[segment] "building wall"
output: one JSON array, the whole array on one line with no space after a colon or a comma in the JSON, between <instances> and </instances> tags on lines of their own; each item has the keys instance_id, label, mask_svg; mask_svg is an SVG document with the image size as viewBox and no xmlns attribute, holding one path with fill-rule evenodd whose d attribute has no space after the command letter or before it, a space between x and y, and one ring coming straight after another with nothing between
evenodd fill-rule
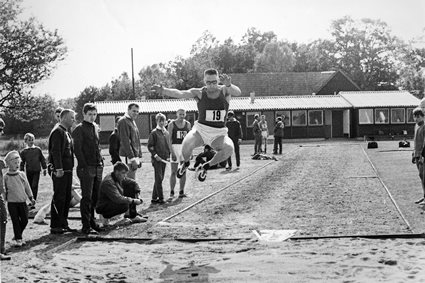
<instances>
[{"instance_id":1,"label":"building wall","mask_svg":"<svg viewBox=\"0 0 425 283\"><path fill-rule=\"evenodd\" d=\"M415 123L409 123L406 114L406 119L404 123L398 124L391 123L391 116L389 123L382 124L378 124L374 121L370 124L360 124L360 109L356 109L351 113L353 113L351 121L354 137L358 137L371 136L377 137L381 136L383 137L396 136L403 136L405 132L409 136L413 136L414 132L414 127ZM408 108L404 108L407 114L407 109L414 109L408 106ZM374 114L376 108L367 108L372 109ZM391 113L391 108L388 108L390 111ZM380 107L376 109L381 109Z\"/></svg>"}]
</instances>

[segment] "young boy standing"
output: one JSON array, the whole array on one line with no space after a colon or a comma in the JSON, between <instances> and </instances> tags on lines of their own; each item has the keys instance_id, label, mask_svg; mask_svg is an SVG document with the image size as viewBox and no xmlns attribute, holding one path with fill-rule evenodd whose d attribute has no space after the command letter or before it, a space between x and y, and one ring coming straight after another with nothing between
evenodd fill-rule
<instances>
[{"instance_id":1,"label":"young boy standing","mask_svg":"<svg viewBox=\"0 0 425 283\"><path fill-rule=\"evenodd\" d=\"M170 154L170 145L169 134L165 127L166 116L160 112L156 116L156 120L157 126L150 134L147 147L151 154L152 164L154 168L155 180L152 195L151 204L163 204L166 202L164 200L162 182L163 182L166 165L165 160L169 160Z\"/></svg>"},{"instance_id":2,"label":"young boy standing","mask_svg":"<svg viewBox=\"0 0 425 283\"><path fill-rule=\"evenodd\" d=\"M28 197L30 200L32 205L34 206L35 202L28 182L24 172L19 171L20 161L20 154L16 151L11 151L6 155L5 160L8 167L8 171L4 177L4 186L9 214L13 225L15 246L20 247L26 243L22 240L22 234L28 222L28 208L26 202Z\"/></svg>"},{"instance_id":3,"label":"young boy standing","mask_svg":"<svg viewBox=\"0 0 425 283\"><path fill-rule=\"evenodd\" d=\"M416 165L419 172L419 176L421 180L421 183L424 197L421 198L414 203L418 204L425 205L425 194L424 171L424 164L422 155L421 155L424 148L425 129L424 126L424 112L419 108L413 109L413 116L416 123L415 127L414 142L414 149L412 153L412 163Z\"/></svg>"},{"instance_id":4,"label":"young boy standing","mask_svg":"<svg viewBox=\"0 0 425 283\"><path fill-rule=\"evenodd\" d=\"M34 145L35 138L32 133L25 133L24 140L27 146L20 152L21 162L20 166L20 170L26 172L27 179L30 185L34 199L37 200L38 188L41 170L43 169L43 175L46 176L47 169L46 160L40 148L40 147ZM31 206L31 210L35 208L34 206Z\"/></svg>"}]
</instances>

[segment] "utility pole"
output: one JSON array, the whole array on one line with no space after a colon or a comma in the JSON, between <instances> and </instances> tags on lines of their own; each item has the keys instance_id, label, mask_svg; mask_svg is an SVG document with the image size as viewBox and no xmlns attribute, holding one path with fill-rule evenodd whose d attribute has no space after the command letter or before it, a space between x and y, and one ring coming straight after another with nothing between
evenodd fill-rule
<instances>
[{"instance_id":1,"label":"utility pole","mask_svg":"<svg viewBox=\"0 0 425 283\"><path fill-rule=\"evenodd\" d=\"M131 62L132 78L132 99L134 100L136 99L135 92L134 74L133 59L133 48L131 48Z\"/></svg>"}]
</instances>

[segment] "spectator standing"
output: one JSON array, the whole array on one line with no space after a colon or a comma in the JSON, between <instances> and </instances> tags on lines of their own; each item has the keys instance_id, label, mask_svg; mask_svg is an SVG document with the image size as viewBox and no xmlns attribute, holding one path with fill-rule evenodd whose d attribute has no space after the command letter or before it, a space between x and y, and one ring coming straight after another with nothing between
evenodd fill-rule
<instances>
[{"instance_id":1,"label":"spectator standing","mask_svg":"<svg viewBox=\"0 0 425 283\"><path fill-rule=\"evenodd\" d=\"M120 143L117 127L118 122L121 117L117 117L115 121L115 127L114 131L111 134L109 138L109 151L111 158L112 165L119 161L121 161L121 159L119 155Z\"/></svg>"},{"instance_id":2,"label":"spectator standing","mask_svg":"<svg viewBox=\"0 0 425 283\"><path fill-rule=\"evenodd\" d=\"M274 129L274 147L273 154L282 154L282 140L284 136L284 124L281 117L277 117Z\"/></svg>"},{"instance_id":3,"label":"spectator standing","mask_svg":"<svg viewBox=\"0 0 425 283\"><path fill-rule=\"evenodd\" d=\"M185 119L186 115L186 111L184 109L180 109L176 111L177 119L168 123L168 130L170 139L171 149L171 153L172 161L177 163L171 163L170 188L170 198L174 198L174 189L176 184L178 164L184 162L184 159L182 155L182 143L184 138L191 129L191 123ZM184 192L185 185L186 181L186 174L184 174L180 179L179 197L181 198L186 196Z\"/></svg>"},{"instance_id":4,"label":"spectator standing","mask_svg":"<svg viewBox=\"0 0 425 283\"><path fill-rule=\"evenodd\" d=\"M45 158L40 148L40 147L34 145L35 138L32 133L26 133L24 137L24 142L26 143L26 147L20 152L21 162L20 166L20 170L26 172L26 176L31 188L34 199L37 200L39 182L41 170L43 169L43 175L46 176L47 167ZM31 206L31 209L35 209L35 206Z\"/></svg>"},{"instance_id":5,"label":"spectator standing","mask_svg":"<svg viewBox=\"0 0 425 283\"><path fill-rule=\"evenodd\" d=\"M261 131L259 124L259 116L260 115L256 114L254 116L254 121L252 125L254 138L255 142L254 147L254 153L253 155L260 153L261 153L262 138Z\"/></svg>"},{"instance_id":6,"label":"spectator standing","mask_svg":"<svg viewBox=\"0 0 425 283\"><path fill-rule=\"evenodd\" d=\"M74 141L75 154L78 162L77 169L77 176L79 177L80 181L82 196L80 204L80 208L82 224L82 233L87 234L97 234L101 229L96 223L94 215L100 184L102 180L103 168L103 159L100 152L98 132L94 123L97 116L97 107L92 103L86 103L83 107L83 121L77 125L72 134Z\"/></svg>"},{"instance_id":7,"label":"spectator standing","mask_svg":"<svg viewBox=\"0 0 425 283\"><path fill-rule=\"evenodd\" d=\"M416 123L415 127L414 142L414 146L412 154L412 164L416 164L421 182L422 189L423 193L423 196L414 203L425 205L425 194L424 171L424 158L422 157L422 153L424 149L425 130L424 121L424 112L419 108L415 108L412 113Z\"/></svg>"},{"instance_id":8,"label":"spectator standing","mask_svg":"<svg viewBox=\"0 0 425 283\"><path fill-rule=\"evenodd\" d=\"M6 228L7 220L7 212L5 202L6 197L5 194L3 180L3 174L2 170L6 167L4 160L0 160L0 259L3 260L9 260L12 258L6 254L5 243ZM4 134L3 133L3 130L5 126L4 120L0 118L0 135Z\"/></svg>"},{"instance_id":9,"label":"spectator standing","mask_svg":"<svg viewBox=\"0 0 425 283\"><path fill-rule=\"evenodd\" d=\"M236 161L237 169L239 169L240 165L240 147L239 147L242 140L242 129L239 121L236 119L233 111L229 111L227 117L228 115L228 121L226 122L226 126L228 129L228 135L232 141L234 145L234 149ZM230 156L227 161L228 165L227 169L230 170L232 169L232 163L231 156Z\"/></svg>"},{"instance_id":10,"label":"spectator standing","mask_svg":"<svg viewBox=\"0 0 425 283\"><path fill-rule=\"evenodd\" d=\"M20 154L16 151L11 151L6 155L5 160L8 167L8 171L4 177L4 186L7 204L8 204L8 209L13 226L14 234L14 245L18 247L26 244L22 237L23 232L28 223L28 208L26 202L28 198L34 206L35 202L31 189L24 172L19 171L20 163Z\"/></svg>"},{"instance_id":11,"label":"spectator standing","mask_svg":"<svg viewBox=\"0 0 425 283\"><path fill-rule=\"evenodd\" d=\"M119 119L117 127L118 134L120 142L119 154L122 161L129 166L129 171L127 175L130 178L134 180L137 168L141 166L140 158L142 158L142 154L139 131L135 121L139 113L139 108L138 104L134 103L129 103L127 113Z\"/></svg>"},{"instance_id":12,"label":"spectator standing","mask_svg":"<svg viewBox=\"0 0 425 283\"><path fill-rule=\"evenodd\" d=\"M264 151L261 152L267 153L267 145L268 131L268 127L266 119L265 120L265 115L261 115L261 121L260 119L259 124L261 131L262 144L264 141ZM261 150L261 145L260 147L260 152Z\"/></svg>"},{"instance_id":13,"label":"spectator standing","mask_svg":"<svg viewBox=\"0 0 425 283\"><path fill-rule=\"evenodd\" d=\"M151 154L152 164L154 168L155 180L153 188L151 204L163 204L166 202L164 200L162 182L163 182L166 165L164 161L169 160L170 152L170 143L169 134L165 127L165 115L159 112L156 116L156 120L157 126L150 134L147 147Z\"/></svg>"},{"instance_id":14,"label":"spectator standing","mask_svg":"<svg viewBox=\"0 0 425 283\"><path fill-rule=\"evenodd\" d=\"M75 111L68 109L64 109L60 115L60 123L56 124L50 134L48 148L49 151L48 166L53 182L53 195L51 207L51 223L50 225L52 234L61 234L67 232L72 232L76 230L70 228L68 224L68 216L71 198L72 184L74 161L74 150L72 138L68 130L75 123Z\"/></svg>"}]
</instances>

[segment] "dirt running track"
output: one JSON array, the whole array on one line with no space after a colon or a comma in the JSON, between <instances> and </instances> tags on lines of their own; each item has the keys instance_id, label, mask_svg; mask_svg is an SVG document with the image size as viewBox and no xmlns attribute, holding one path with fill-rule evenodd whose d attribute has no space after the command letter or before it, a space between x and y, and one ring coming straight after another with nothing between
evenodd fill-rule
<instances>
[{"instance_id":1,"label":"dirt running track","mask_svg":"<svg viewBox=\"0 0 425 283\"><path fill-rule=\"evenodd\" d=\"M314 144L286 144L284 154L276 161L250 159L251 146L242 146L242 170L227 172L221 169L209 171L207 179L204 183L196 181L193 172L188 172L187 193L191 196L182 200L177 199L167 206L153 207L144 204L141 210L149 215L149 222L118 228L102 235L106 237L153 238L148 242L123 241L105 242L89 242L73 241L73 235L61 239L48 235L48 227L30 224L31 228L24 232L30 243L21 251L12 249L14 261L2 263L2 282L261 282L425 282L425 239L374 240L354 238L289 241L277 244L259 242L251 231L255 229L296 229L299 236L385 234L422 232L423 210L411 203L420 195L415 167L408 163L410 153L402 152L394 154L366 150L408 221L403 220L377 176L362 148L364 144L342 143ZM149 200L153 182L152 166L145 164L138 180L143 185L143 200ZM158 222L210 194L235 182L234 185L165 223ZM172 240L172 238L240 238L242 240L188 243ZM407 173L398 178L394 176L401 165ZM397 191L400 182L410 190ZM389 142L382 145L390 149L395 145ZM8 224L8 240L13 236ZM78 221L73 221L74 227L79 227ZM252 172L265 165L262 169Z\"/></svg>"}]
</instances>

